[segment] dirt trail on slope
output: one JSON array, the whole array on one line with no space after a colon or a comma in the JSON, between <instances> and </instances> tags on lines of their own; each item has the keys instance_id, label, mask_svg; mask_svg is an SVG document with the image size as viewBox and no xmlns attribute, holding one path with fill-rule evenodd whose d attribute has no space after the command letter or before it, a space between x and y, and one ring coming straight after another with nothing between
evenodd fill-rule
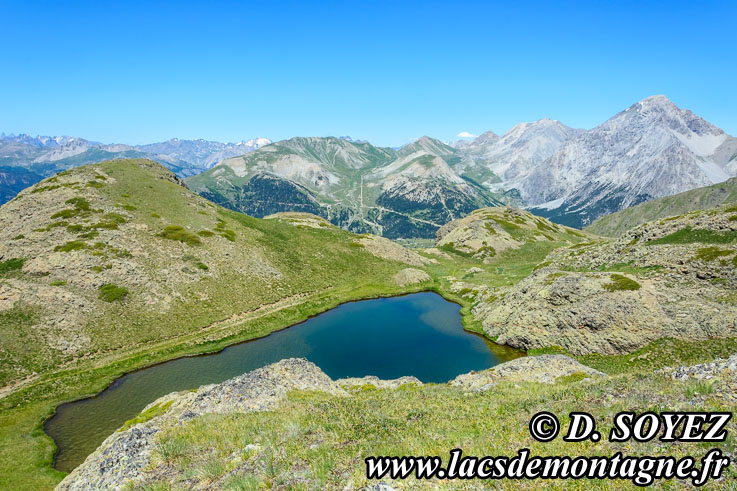
<instances>
[{"instance_id":1,"label":"dirt trail on slope","mask_svg":"<svg viewBox=\"0 0 737 491\"><path fill-rule=\"evenodd\" d=\"M294 307L329 290L329 288L321 290L296 294L268 304L264 304L252 310L234 314L227 318L202 327L193 332L169 338L150 344L134 344L124 350L118 350L95 360L89 369L95 369L111 363L115 361L147 351L151 351L170 344L191 346L197 342L218 340L225 337L222 332L248 321L254 320L290 307ZM4 398L19 390L32 385L39 379L41 375L34 375L24 379L18 380L0 388L0 399ZM70 368L85 357L68 361L61 365L43 381L47 381L64 375L57 373Z\"/></svg>"}]
</instances>

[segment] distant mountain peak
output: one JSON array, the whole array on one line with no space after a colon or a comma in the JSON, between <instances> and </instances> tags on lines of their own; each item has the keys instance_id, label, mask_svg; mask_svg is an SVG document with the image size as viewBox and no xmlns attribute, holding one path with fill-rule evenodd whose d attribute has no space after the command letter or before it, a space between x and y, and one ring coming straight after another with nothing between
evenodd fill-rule
<instances>
[{"instance_id":1,"label":"distant mountain peak","mask_svg":"<svg viewBox=\"0 0 737 491\"><path fill-rule=\"evenodd\" d=\"M736 143L724 131L686 109L681 109L663 95L655 95L639 101L600 125L573 138L543 165L537 167L520 185L520 192L529 205L538 205L541 215L575 226L584 225L602 215L614 212L645 201L724 181L734 174L734 169L728 162Z\"/></svg>"},{"instance_id":2,"label":"distant mountain peak","mask_svg":"<svg viewBox=\"0 0 737 491\"><path fill-rule=\"evenodd\" d=\"M663 95L654 95L645 98L641 100L638 104L645 105L674 105L672 101L669 100L667 96Z\"/></svg>"}]
</instances>

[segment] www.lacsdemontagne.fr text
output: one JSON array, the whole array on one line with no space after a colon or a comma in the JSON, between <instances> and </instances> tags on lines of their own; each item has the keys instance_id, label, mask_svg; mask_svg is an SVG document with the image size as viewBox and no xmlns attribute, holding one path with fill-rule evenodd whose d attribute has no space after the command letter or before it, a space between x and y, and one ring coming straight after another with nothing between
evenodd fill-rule
<instances>
[{"instance_id":1,"label":"www.lacsdemontagne.fr text","mask_svg":"<svg viewBox=\"0 0 737 491\"><path fill-rule=\"evenodd\" d=\"M531 456L529 449L521 449L515 457L502 456L486 457L463 456L460 449L451 450L449 463L444 467L441 458L436 456L426 457L370 457L365 459L367 478L372 479L406 479L413 476L419 479L483 479L490 480L513 479L590 479L630 481L639 486L649 486L657 480L687 479L697 486L701 486L711 479L719 479L730 464L730 459L722 454L720 449L714 448L698 461L692 457L677 458L669 456L625 456L620 453L609 456L578 457L556 456Z\"/></svg>"}]
</instances>

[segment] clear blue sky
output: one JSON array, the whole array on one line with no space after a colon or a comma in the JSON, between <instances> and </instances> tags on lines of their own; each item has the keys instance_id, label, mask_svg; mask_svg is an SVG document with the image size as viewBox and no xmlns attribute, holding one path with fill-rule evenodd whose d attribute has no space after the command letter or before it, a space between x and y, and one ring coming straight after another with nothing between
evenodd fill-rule
<instances>
[{"instance_id":1,"label":"clear blue sky","mask_svg":"<svg viewBox=\"0 0 737 491\"><path fill-rule=\"evenodd\" d=\"M3 47L0 76L0 131L37 134L66 134L106 142L143 143L178 137L234 141L263 135L275 140L298 136L348 135L382 145L398 145L424 134L451 141L460 132L506 131L516 123L550 117L576 127L591 128L647 95L661 94L737 136L737 2L452 2L224 2L45 2L0 0L0 42Z\"/></svg>"}]
</instances>

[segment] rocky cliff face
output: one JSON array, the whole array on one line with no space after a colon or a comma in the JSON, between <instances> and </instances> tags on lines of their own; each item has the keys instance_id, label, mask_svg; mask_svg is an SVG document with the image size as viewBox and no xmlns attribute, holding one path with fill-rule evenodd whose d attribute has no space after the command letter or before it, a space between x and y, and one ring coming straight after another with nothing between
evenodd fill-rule
<instances>
[{"instance_id":1,"label":"rocky cliff face","mask_svg":"<svg viewBox=\"0 0 737 491\"><path fill-rule=\"evenodd\" d=\"M629 352L659 338L667 337L694 340L737 334L737 300L734 294L737 281L737 210L726 207L641 225L627 232L615 241L594 241L556 250L531 275L507 290L487 291L472 312L482 322L485 333L502 343L525 349L557 345L575 354L593 353L613 354Z\"/></svg>"},{"instance_id":2,"label":"rocky cliff face","mask_svg":"<svg viewBox=\"0 0 737 491\"><path fill-rule=\"evenodd\" d=\"M598 217L653 199L724 181L735 174L723 155L732 138L721 130L687 110L680 109L663 96L653 96L633 105L596 128L575 136L543 164L538 166L519 186L523 198L529 205L538 206L532 211L559 222L579 227L589 223Z\"/></svg>"}]
</instances>

